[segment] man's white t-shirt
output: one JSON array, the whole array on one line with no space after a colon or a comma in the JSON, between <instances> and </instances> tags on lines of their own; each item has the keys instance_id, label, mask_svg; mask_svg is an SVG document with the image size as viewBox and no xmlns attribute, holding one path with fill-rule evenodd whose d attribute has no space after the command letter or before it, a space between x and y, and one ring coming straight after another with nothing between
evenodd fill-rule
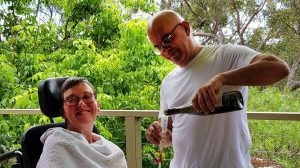
<instances>
[{"instance_id":1,"label":"man's white t-shirt","mask_svg":"<svg viewBox=\"0 0 300 168\"><path fill-rule=\"evenodd\" d=\"M170 164L170 168L246 168L251 167L251 163L249 153L251 142L250 134L248 128L246 108L248 86L224 86L220 95L225 92L236 90L240 91L243 95L245 107L239 111L214 115L203 116L184 114L173 115L172 145L174 154ZM183 67L178 66L166 76L162 83L161 88L160 117L165 109L191 104L193 97L200 87L212 77L222 72L242 67L248 65L254 57L261 54L245 46L233 45L221 45L205 46L201 51L187 66Z\"/></svg>"}]
</instances>

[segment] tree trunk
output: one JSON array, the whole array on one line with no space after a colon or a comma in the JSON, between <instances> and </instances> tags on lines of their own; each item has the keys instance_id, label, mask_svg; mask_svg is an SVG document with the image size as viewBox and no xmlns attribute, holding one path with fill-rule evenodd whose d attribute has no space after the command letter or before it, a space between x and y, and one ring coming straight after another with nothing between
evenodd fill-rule
<instances>
[{"instance_id":1,"label":"tree trunk","mask_svg":"<svg viewBox=\"0 0 300 168\"><path fill-rule=\"evenodd\" d=\"M300 86L300 81L298 81L295 79L297 72L298 69L300 64L300 53L297 58L296 56L296 60L293 63L292 67L290 68L290 72L287 83L287 87L292 91L293 91L299 88Z\"/></svg>"}]
</instances>

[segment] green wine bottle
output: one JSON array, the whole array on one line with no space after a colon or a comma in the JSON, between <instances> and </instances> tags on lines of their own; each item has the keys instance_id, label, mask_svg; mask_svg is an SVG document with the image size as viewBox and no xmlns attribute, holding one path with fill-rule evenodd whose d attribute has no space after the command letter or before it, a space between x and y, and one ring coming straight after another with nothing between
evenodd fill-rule
<instances>
[{"instance_id":1,"label":"green wine bottle","mask_svg":"<svg viewBox=\"0 0 300 168\"><path fill-rule=\"evenodd\" d=\"M211 115L229 112L236 111L240 110L244 108L244 103L242 94L238 91L232 91L230 92L225 92L222 96L222 105L217 107L215 107L215 111L213 112L211 112L207 115ZM190 105L189 106L172 108L164 111L165 115L184 114L189 114L202 115L206 115L202 112L197 112L197 110L192 107L194 106Z\"/></svg>"}]
</instances>

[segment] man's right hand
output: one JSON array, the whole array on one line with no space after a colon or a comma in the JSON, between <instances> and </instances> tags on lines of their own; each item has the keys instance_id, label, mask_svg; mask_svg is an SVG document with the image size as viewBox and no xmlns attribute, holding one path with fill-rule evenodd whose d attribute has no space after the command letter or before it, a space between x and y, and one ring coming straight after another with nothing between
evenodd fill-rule
<instances>
[{"instance_id":1,"label":"man's right hand","mask_svg":"<svg viewBox=\"0 0 300 168\"><path fill-rule=\"evenodd\" d=\"M162 138L161 134L162 130L162 129L159 122L158 121L154 121L148 128L146 132L146 137L148 141L154 144L159 145Z\"/></svg>"},{"instance_id":2,"label":"man's right hand","mask_svg":"<svg viewBox=\"0 0 300 168\"><path fill-rule=\"evenodd\" d=\"M146 137L148 141L154 144L159 145L162 139L162 129L159 121L154 121L148 128L146 132ZM172 143L172 133L170 129L168 128L167 127L166 134L166 141L164 145L164 147L167 147L171 145ZM171 120L171 118L168 119Z\"/></svg>"}]
</instances>

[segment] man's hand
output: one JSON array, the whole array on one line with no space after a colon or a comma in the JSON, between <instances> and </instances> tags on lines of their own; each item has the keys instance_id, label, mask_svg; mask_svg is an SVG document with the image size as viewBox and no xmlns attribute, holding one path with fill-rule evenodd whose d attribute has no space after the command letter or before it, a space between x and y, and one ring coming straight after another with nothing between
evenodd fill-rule
<instances>
[{"instance_id":1,"label":"man's hand","mask_svg":"<svg viewBox=\"0 0 300 168\"><path fill-rule=\"evenodd\" d=\"M222 77L221 75L217 75L211 79L199 88L198 92L197 92L192 101L193 107L198 110L196 111L203 112L204 114L208 114L211 112L215 111L215 107L221 102L218 102L218 99L220 91L223 85L222 82Z\"/></svg>"},{"instance_id":2,"label":"man's hand","mask_svg":"<svg viewBox=\"0 0 300 168\"><path fill-rule=\"evenodd\" d=\"M146 137L148 141L154 144L159 145L162 139L162 129L159 121L154 121L148 128L146 132ZM167 128L166 135L166 141L165 146L170 146L172 142L171 133L172 132L168 129Z\"/></svg>"},{"instance_id":3,"label":"man's hand","mask_svg":"<svg viewBox=\"0 0 300 168\"><path fill-rule=\"evenodd\" d=\"M162 138L161 136L161 132L162 130L159 122L158 121L154 121L148 128L146 132L146 137L148 141L154 144L159 145L160 142Z\"/></svg>"}]
</instances>

